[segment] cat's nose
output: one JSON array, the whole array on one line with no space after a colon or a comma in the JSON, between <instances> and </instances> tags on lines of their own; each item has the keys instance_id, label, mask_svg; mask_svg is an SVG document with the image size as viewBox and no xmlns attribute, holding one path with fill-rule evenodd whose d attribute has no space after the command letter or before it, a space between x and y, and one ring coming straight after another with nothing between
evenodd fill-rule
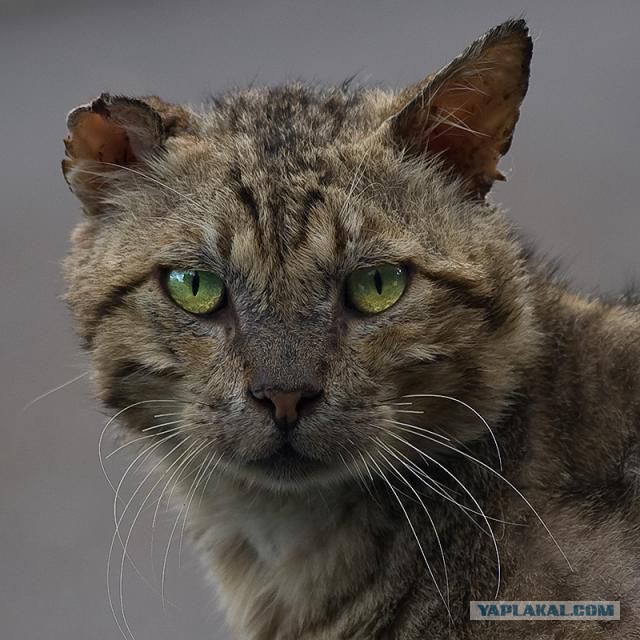
<instances>
[{"instance_id":1,"label":"cat's nose","mask_svg":"<svg viewBox=\"0 0 640 640\"><path fill-rule=\"evenodd\" d=\"M285 390L267 387L250 388L251 395L261 403L270 405L274 413L274 420L278 429L284 433L288 432L294 427L298 420L301 408L310 406L321 395L321 391L317 389L307 389Z\"/></svg>"}]
</instances>

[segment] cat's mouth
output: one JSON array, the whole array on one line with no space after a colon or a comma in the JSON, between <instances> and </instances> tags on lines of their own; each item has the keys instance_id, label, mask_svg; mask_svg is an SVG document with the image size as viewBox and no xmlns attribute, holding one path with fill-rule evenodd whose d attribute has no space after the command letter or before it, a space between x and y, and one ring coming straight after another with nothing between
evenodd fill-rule
<instances>
[{"instance_id":1,"label":"cat's mouth","mask_svg":"<svg viewBox=\"0 0 640 640\"><path fill-rule=\"evenodd\" d=\"M272 476L293 478L297 476L307 476L325 467L325 463L318 460L307 457L296 450L289 442L285 442L278 448L267 456L249 461L248 466Z\"/></svg>"}]
</instances>

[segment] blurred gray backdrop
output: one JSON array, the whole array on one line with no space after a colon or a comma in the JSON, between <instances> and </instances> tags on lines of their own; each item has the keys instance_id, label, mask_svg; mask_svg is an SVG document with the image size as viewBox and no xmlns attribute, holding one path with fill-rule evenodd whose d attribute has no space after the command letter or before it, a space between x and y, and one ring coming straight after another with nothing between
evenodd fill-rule
<instances>
[{"instance_id":1,"label":"blurred gray backdrop","mask_svg":"<svg viewBox=\"0 0 640 640\"><path fill-rule=\"evenodd\" d=\"M637 211L640 160L639 1L495 1L249 0L72 1L42 2L0 2L0 347L1 351L0 394L0 639L5 640L106 640L120 638L107 598L107 556L113 531L112 492L98 466L97 439L106 417L91 400L86 377L22 409L37 396L86 371L63 302L59 264L67 249L67 238L80 213L60 174L66 111L104 90L134 94L156 93L169 100L199 102L210 94L236 85L274 83L302 77L334 84L357 72L362 81L398 87L412 83L447 62L478 34L507 17L526 14L537 37L531 86L512 150L502 163L510 182L496 187L492 196L505 204L517 225L551 256L560 256L576 286L589 291L620 290L640 274L640 216ZM133 536L131 554L146 582L126 562L123 584L127 618L137 640L222 640L229 637L195 559L185 547L179 564L176 541L167 564L167 606L159 596L161 558L174 518L163 515L154 535L160 551L153 564L149 559L150 522L146 514ZM107 461L112 480L117 482L126 464L126 455ZM120 556L116 552L112 574L118 615Z\"/></svg>"}]
</instances>

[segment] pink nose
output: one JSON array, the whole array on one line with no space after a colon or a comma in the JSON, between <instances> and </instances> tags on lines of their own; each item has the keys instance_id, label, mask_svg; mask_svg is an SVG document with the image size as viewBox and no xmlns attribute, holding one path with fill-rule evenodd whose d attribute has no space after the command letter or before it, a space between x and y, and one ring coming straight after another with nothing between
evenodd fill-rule
<instances>
[{"instance_id":1,"label":"pink nose","mask_svg":"<svg viewBox=\"0 0 640 640\"><path fill-rule=\"evenodd\" d=\"M274 419L279 429L285 432L290 430L298 420L300 409L302 405L307 404L317 398L321 392L314 390L306 390L284 391L277 389L263 388L261 389L252 389L251 394L258 400L273 405L274 413Z\"/></svg>"},{"instance_id":2,"label":"pink nose","mask_svg":"<svg viewBox=\"0 0 640 640\"><path fill-rule=\"evenodd\" d=\"M298 416L298 406L302 396L302 391L287 392L266 390L263 392L266 399L271 401L275 408L275 421L285 421L290 424L296 423Z\"/></svg>"}]
</instances>

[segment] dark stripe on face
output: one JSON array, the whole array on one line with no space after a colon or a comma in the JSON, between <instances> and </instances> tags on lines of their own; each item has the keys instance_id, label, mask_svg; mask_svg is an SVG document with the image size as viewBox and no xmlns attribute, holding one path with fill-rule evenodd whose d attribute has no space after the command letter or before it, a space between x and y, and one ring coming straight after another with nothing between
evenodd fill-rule
<instances>
[{"instance_id":1,"label":"dark stripe on face","mask_svg":"<svg viewBox=\"0 0 640 640\"><path fill-rule=\"evenodd\" d=\"M259 224L260 216L259 210L255 196L251 188L245 184L242 179L242 173L239 167L235 166L230 170L230 178L234 190L237 196L256 223Z\"/></svg>"},{"instance_id":2,"label":"dark stripe on face","mask_svg":"<svg viewBox=\"0 0 640 640\"><path fill-rule=\"evenodd\" d=\"M510 310L504 307L497 298L476 293L473 289L473 285L469 283L450 277L439 275L432 277L437 282L447 287L457 301L465 307L482 311L492 331L497 331L509 320Z\"/></svg>"},{"instance_id":3,"label":"dark stripe on face","mask_svg":"<svg viewBox=\"0 0 640 640\"><path fill-rule=\"evenodd\" d=\"M134 360L115 361L108 370L109 380L106 394L102 400L107 404L115 408L121 408L134 402L147 392L154 394L159 398L164 398L161 389L177 382L179 378L175 372L166 368L157 370L149 366ZM147 408L144 404L133 408L143 411Z\"/></svg>"},{"instance_id":4,"label":"dark stripe on face","mask_svg":"<svg viewBox=\"0 0 640 640\"><path fill-rule=\"evenodd\" d=\"M287 204L284 200L281 195L276 192L272 192L267 198L266 207L269 214L269 222L268 227L265 231L270 246L269 251L274 254L280 264L284 263L288 245L291 243L291 233L286 224L286 210Z\"/></svg>"},{"instance_id":5,"label":"dark stripe on face","mask_svg":"<svg viewBox=\"0 0 640 640\"><path fill-rule=\"evenodd\" d=\"M218 232L216 238L216 249L219 256L226 262L228 262L231 252L233 235L232 228L227 219L222 219L218 224Z\"/></svg>"},{"instance_id":6,"label":"dark stripe on face","mask_svg":"<svg viewBox=\"0 0 640 640\"><path fill-rule=\"evenodd\" d=\"M341 256L345 251L348 239L348 235L346 230L340 219L337 216L334 220L334 231L335 253L337 256Z\"/></svg>"},{"instance_id":7,"label":"dark stripe on face","mask_svg":"<svg viewBox=\"0 0 640 640\"><path fill-rule=\"evenodd\" d=\"M317 189L312 189L304 195L301 207L301 219L298 231L292 243L291 248L294 250L301 246L306 242L309 232L309 220L312 212L317 204L321 204L325 201L323 193Z\"/></svg>"},{"instance_id":8,"label":"dark stripe on face","mask_svg":"<svg viewBox=\"0 0 640 640\"><path fill-rule=\"evenodd\" d=\"M116 310L123 305L128 295L137 289L147 280L148 276L146 275L131 283L112 288L106 298L96 308L92 319L88 322L85 337L87 347L92 348L100 324Z\"/></svg>"},{"instance_id":9,"label":"dark stripe on face","mask_svg":"<svg viewBox=\"0 0 640 640\"><path fill-rule=\"evenodd\" d=\"M238 188L237 193L238 197L256 222L259 222L259 212L257 203L254 195L251 189L247 185L243 185Z\"/></svg>"}]
</instances>

